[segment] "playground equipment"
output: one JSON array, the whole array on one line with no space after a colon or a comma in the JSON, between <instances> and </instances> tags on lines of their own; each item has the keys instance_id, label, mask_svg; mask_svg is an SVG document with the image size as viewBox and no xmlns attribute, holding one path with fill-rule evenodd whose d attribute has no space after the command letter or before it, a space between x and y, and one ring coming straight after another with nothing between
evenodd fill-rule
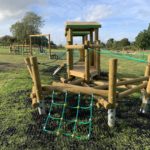
<instances>
[{"instance_id":1,"label":"playground equipment","mask_svg":"<svg viewBox=\"0 0 150 150\"><path fill-rule=\"evenodd\" d=\"M52 54L51 49L50 38L50 34L36 34L34 35L29 35L30 39L30 54L33 55L33 47L32 49L33 45L33 38L36 37L42 37L40 38L44 37L47 37L48 39L48 44L49 58L52 59L57 59L57 55L56 54ZM40 46L40 51L42 51L43 47L43 45Z\"/></svg>"},{"instance_id":2,"label":"playground equipment","mask_svg":"<svg viewBox=\"0 0 150 150\"><path fill-rule=\"evenodd\" d=\"M86 100L80 100L80 94L88 95L93 97L88 108L92 114L92 106L95 104L98 108L102 107L108 110L108 127L115 127L115 119L117 104L121 99L141 90L142 90L142 103L141 107L140 112L144 114L150 114L150 55L148 58L148 63L145 70L144 76L138 78L118 79L117 76L117 67L118 59L109 59L109 65L108 78L104 80L100 72L100 49L98 37L98 28L101 26L97 23L89 22L85 23L77 22L69 22L66 26L66 36L68 43L66 46L67 50L67 71L68 77L67 79L61 78L61 82L53 82L52 85L42 85L39 74L37 58L35 57L29 57L25 59L27 66L29 72L33 81L33 86L31 95L32 101L32 106L38 108L40 114L45 114L44 97L52 92L52 100L50 109L44 129L46 131L50 131L47 128L49 119L57 120L57 129L55 133L58 135L62 132L62 121L65 121L64 114L65 110L68 99L67 98L67 93L70 92L78 95L78 103L75 108L76 108L76 118L71 121L74 125L73 132L66 134L73 137L76 135L77 121L80 125L78 118L79 116L80 102ZM80 65L80 67L73 66L73 49L80 49L80 62L76 65ZM51 109L56 105L60 105L63 107L62 112L60 117L53 117L51 114ZM64 103L59 103L56 99L54 102L54 91L65 92ZM73 45L72 38L77 35L83 37L85 42L81 45ZM87 122L81 122L81 124L89 124L89 132L88 136L90 136L92 115L91 114ZM95 40L94 45L92 41L93 33L95 31ZM88 42L88 37L89 33L91 42ZM98 80L94 80L94 76L98 76ZM124 91L121 91L122 87L124 87Z\"/></svg>"},{"instance_id":3,"label":"playground equipment","mask_svg":"<svg viewBox=\"0 0 150 150\"><path fill-rule=\"evenodd\" d=\"M99 27L101 27L101 25L95 22L67 22L66 25L66 32L65 34L67 42L66 48L67 50L67 65L68 79L71 76L79 77L86 80L87 81L89 81L90 77L97 74L98 76L100 73L100 59L99 55L101 54L97 53L97 50L99 53L100 49L100 42L98 37L99 33ZM80 62L73 66L73 50L75 49L80 50ZM73 45L73 38L74 36L78 36L82 38L82 44L80 45ZM88 34L90 37L90 43L88 40ZM89 51L89 47L93 49L93 51ZM95 37L95 39L93 39L93 34Z\"/></svg>"},{"instance_id":4,"label":"playground equipment","mask_svg":"<svg viewBox=\"0 0 150 150\"><path fill-rule=\"evenodd\" d=\"M30 52L30 45L22 44L24 45L10 45L9 49L10 48L9 50L10 54L20 54L24 55L25 54L29 54Z\"/></svg>"}]
</instances>

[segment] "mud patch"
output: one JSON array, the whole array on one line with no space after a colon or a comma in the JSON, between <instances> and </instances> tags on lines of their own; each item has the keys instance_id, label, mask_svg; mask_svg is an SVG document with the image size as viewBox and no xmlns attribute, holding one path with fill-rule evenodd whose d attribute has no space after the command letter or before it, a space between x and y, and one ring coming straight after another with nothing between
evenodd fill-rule
<instances>
[{"instance_id":1,"label":"mud patch","mask_svg":"<svg viewBox=\"0 0 150 150\"><path fill-rule=\"evenodd\" d=\"M22 64L16 64L4 62L0 62L0 73L2 71L6 71L15 69L21 67Z\"/></svg>"}]
</instances>

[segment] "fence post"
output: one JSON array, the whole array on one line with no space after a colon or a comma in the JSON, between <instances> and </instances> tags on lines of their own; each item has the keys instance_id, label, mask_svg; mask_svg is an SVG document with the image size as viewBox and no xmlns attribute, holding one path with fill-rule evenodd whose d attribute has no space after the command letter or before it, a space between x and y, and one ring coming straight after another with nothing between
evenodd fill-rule
<instances>
[{"instance_id":1,"label":"fence post","mask_svg":"<svg viewBox=\"0 0 150 150\"><path fill-rule=\"evenodd\" d=\"M42 90L40 78L38 65L37 61L37 57L30 57L31 66L32 72L32 77L34 84L35 91L38 105L38 110L40 115L43 114L45 114L45 110L44 101L42 95Z\"/></svg>"},{"instance_id":2,"label":"fence post","mask_svg":"<svg viewBox=\"0 0 150 150\"><path fill-rule=\"evenodd\" d=\"M117 59L112 59L110 60L109 61L109 86L108 97L108 101L111 105L112 103L112 108L110 109L108 109L108 125L109 127L113 127L115 126L115 122L116 108L116 87L117 71Z\"/></svg>"},{"instance_id":3,"label":"fence post","mask_svg":"<svg viewBox=\"0 0 150 150\"><path fill-rule=\"evenodd\" d=\"M148 63L145 70L145 76L148 76L149 78L146 89L144 89L141 91L142 95L142 104L140 109L140 113L146 115L150 114L150 54L148 57Z\"/></svg>"}]
</instances>

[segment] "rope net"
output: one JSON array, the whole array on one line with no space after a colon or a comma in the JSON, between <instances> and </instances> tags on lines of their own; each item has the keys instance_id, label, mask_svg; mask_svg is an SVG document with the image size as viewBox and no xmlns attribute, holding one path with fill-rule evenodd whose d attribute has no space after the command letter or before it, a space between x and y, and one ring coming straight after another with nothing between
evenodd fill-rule
<instances>
[{"instance_id":1,"label":"rope net","mask_svg":"<svg viewBox=\"0 0 150 150\"><path fill-rule=\"evenodd\" d=\"M81 95L82 94L70 95L67 92L63 94L57 94L57 93L53 91L52 96L52 100L50 106L49 113L48 115L44 126L43 129L45 132L57 135L61 135L60 134L78 139L89 139L91 134L92 128L92 115L93 99L93 95L89 96Z\"/></svg>"}]
</instances>

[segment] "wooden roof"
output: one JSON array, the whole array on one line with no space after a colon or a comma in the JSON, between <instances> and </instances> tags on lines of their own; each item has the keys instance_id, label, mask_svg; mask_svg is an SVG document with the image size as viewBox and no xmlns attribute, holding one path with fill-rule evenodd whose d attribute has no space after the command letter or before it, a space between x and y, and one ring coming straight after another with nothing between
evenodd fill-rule
<instances>
[{"instance_id":1,"label":"wooden roof","mask_svg":"<svg viewBox=\"0 0 150 150\"><path fill-rule=\"evenodd\" d=\"M90 34L90 31L73 31L72 34L74 36L84 36Z\"/></svg>"},{"instance_id":2,"label":"wooden roof","mask_svg":"<svg viewBox=\"0 0 150 150\"><path fill-rule=\"evenodd\" d=\"M101 25L97 22L66 22L66 25L65 30L67 31L69 28L73 30L72 31L76 31L76 33L74 32L73 35L75 36L80 36L89 34L84 32L88 32L92 29L96 29L101 27ZM66 31L65 34L66 36Z\"/></svg>"},{"instance_id":3,"label":"wooden roof","mask_svg":"<svg viewBox=\"0 0 150 150\"><path fill-rule=\"evenodd\" d=\"M66 22L66 28L72 28L70 29L80 28L87 29L94 28L98 28L102 26L97 22Z\"/></svg>"}]
</instances>

